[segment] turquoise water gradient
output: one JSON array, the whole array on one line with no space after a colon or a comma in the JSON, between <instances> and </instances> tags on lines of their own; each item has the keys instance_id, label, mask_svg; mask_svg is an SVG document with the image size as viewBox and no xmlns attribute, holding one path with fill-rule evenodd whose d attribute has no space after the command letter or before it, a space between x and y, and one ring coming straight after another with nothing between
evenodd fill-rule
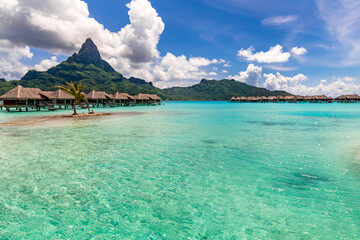
<instances>
[{"instance_id":1,"label":"turquoise water gradient","mask_svg":"<svg viewBox=\"0 0 360 240\"><path fill-rule=\"evenodd\" d=\"M37 124L17 126L0 126L0 239L272 239L360 239L360 104L234 104L222 102L168 102L161 106L95 109L99 112L123 112L129 114L106 116L101 118L56 120ZM72 112L61 111L53 113L10 113L0 112L0 122L19 120L26 116L41 116Z\"/></svg>"}]
</instances>

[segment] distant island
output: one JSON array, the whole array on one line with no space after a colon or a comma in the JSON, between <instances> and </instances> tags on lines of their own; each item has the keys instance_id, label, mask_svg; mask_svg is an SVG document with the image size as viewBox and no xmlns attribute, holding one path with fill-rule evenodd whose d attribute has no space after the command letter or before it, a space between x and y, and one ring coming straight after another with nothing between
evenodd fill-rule
<instances>
[{"instance_id":1,"label":"distant island","mask_svg":"<svg viewBox=\"0 0 360 240\"><path fill-rule=\"evenodd\" d=\"M91 90L102 91L111 94L118 92L125 92L134 95L141 93L155 94L159 96L164 100L177 100L188 101L192 100L199 101L207 101L228 100L234 96L242 96L246 97L255 96L288 96L292 95L284 91L271 91L264 88L254 87L238 81L225 79L223 80L208 80L204 79L198 84L188 87L174 87L166 89L160 89L156 87L150 82L133 77L127 78L120 73L116 72L109 63L102 59L97 47L89 37L82 46L79 52L75 53L62 63L45 71L30 70L19 80L6 81L5 79L0 79L0 96L19 85L28 88L38 88L47 91L55 91L57 85L63 85L67 82L75 81L82 85L84 92L90 92Z\"/></svg>"}]
</instances>

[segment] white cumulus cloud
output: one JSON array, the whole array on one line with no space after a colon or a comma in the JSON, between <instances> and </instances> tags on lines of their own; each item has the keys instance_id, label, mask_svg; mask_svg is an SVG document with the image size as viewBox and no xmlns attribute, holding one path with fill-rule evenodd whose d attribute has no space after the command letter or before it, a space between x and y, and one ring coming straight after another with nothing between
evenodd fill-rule
<instances>
[{"instance_id":1,"label":"white cumulus cloud","mask_svg":"<svg viewBox=\"0 0 360 240\"><path fill-rule=\"evenodd\" d=\"M287 77L282 75L278 72L276 75L272 73L268 74L264 74L265 80L264 84L263 85L264 87L270 90L283 90L288 91L292 87L297 86L302 82L308 79L305 75L301 74L299 74L293 77Z\"/></svg>"},{"instance_id":2,"label":"white cumulus cloud","mask_svg":"<svg viewBox=\"0 0 360 240\"><path fill-rule=\"evenodd\" d=\"M298 48L300 47L294 47L291 49L291 53L295 55L299 55L298 56L306 54L308 52L306 48L302 47Z\"/></svg>"},{"instance_id":3,"label":"white cumulus cloud","mask_svg":"<svg viewBox=\"0 0 360 240\"><path fill-rule=\"evenodd\" d=\"M189 61L192 64L199 67L203 66L207 66L211 64L218 63L218 60L216 59L211 60L201 57L192 57L194 58L190 58Z\"/></svg>"},{"instance_id":4,"label":"white cumulus cloud","mask_svg":"<svg viewBox=\"0 0 360 240\"><path fill-rule=\"evenodd\" d=\"M0 77L8 79L17 79L27 72L28 67L24 65L20 62L21 59L26 58L30 59L33 57L33 53L31 53L29 46L17 46L13 44L7 40L0 40Z\"/></svg>"},{"instance_id":5,"label":"white cumulus cloud","mask_svg":"<svg viewBox=\"0 0 360 240\"><path fill-rule=\"evenodd\" d=\"M35 65L34 68L35 70L40 71L45 71L54 66L58 65L59 63L56 56L53 56L49 59L45 59L40 62L40 63Z\"/></svg>"},{"instance_id":6,"label":"white cumulus cloud","mask_svg":"<svg viewBox=\"0 0 360 240\"><path fill-rule=\"evenodd\" d=\"M167 53L161 60L159 63L154 66L153 70L153 79L156 86L164 86L164 83L158 83L163 81L180 80L198 80L202 78L210 76L217 75L217 73L213 72L208 72L200 68L206 66L219 62L216 60L211 60L203 58L196 57L188 59L185 55L176 56L171 53Z\"/></svg>"},{"instance_id":7,"label":"white cumulus cloud","mask_svg":"<svg viewBox=\"0 0 360 240\"><path fill-rule=\"evenodd\" d=\"M245 59L250 62L255 61L259 63L282 63L286 62L290 59L291 55L291 54L287 52L283 52L283 48L281 45L277 45L273 47L272 47L266 52L261 51L259 52L253 53L254 49L255 48L251 47L247 49L242 49L238 51L238 56Z\"/></svg>"},{"instance_id":8,"label":"white cumulus cloud","mask_svg":"<svg viewBox=\"0 0 360 240\"><path fill-rule=\"evenodd\" d=\"M270 73L271 74L264 74L265 80L263 87L264 87L270 90L283 90L293 94L304 95L313 95L324 94L329 96L336 97L343 94L352 94L356 93L360 91L360 85L356 81L356 79L350 77L338 78L330 82L326 80L321 80L319 84L315 86L307 86L302 83L308 79L304 74L299 74L293 77L288 77L284 76L279 73L274 74Z\"/></svg>"},{"instance_id":9,"label":"white cumulus cloud","mask_svg":"<svg viewBox=\"0 0 360 240\"><path fill-rule=\"evenodd\" d=\"M262 72L262 68L254 65L255 64L249 64L246 71L242 71L237 75L230 75L226 78L231 79L233 79L237 81L244 82L250 85L257 86L258 86L258 81L261 77Z\"/></svg>"}]
</instances>

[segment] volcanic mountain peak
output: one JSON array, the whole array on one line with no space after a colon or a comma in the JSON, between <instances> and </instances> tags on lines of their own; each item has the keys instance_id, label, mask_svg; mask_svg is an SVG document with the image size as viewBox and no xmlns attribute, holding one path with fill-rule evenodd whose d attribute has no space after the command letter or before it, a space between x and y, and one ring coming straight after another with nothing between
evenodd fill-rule
<instances>
[{"instance_id":1,"label":"volcanic mountain peak","mask_svg":"<svg viewBox=\"0 0 360 240\"><path fill-rule=\"evenodd\" d=\"M106 71L107 72L113 72L115 71L111 66L110 64L103 60L102 59L97 47L90 37L82 44L82 46L78 53L74 53L71 57L68 58L67 62L73 62L80 63L86 65L92 64Z\"/></svg>"}]
</instances>

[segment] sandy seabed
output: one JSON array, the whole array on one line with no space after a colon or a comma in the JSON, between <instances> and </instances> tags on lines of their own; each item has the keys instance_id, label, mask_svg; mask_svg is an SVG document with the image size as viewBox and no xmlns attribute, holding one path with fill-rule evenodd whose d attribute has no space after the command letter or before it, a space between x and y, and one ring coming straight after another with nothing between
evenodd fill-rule
<instances>
[{"instance_id":1,"label":"sandy seabed","mask_svg":"<svg viewBox=\"0 0 360 240\"><path fill-rule=\"evenodd\" d=\"M34 125L45 122L64 119L78 119L95 118L100 117L117 115L128 116L143 114L144 113L136 112L122 112L118 113L83 113L75 115L66 115L44 116L35 116L21 117L15 120L7 122L0 123L0 126L9 126L28 125Z\"/></svg>"}]
</instances>

